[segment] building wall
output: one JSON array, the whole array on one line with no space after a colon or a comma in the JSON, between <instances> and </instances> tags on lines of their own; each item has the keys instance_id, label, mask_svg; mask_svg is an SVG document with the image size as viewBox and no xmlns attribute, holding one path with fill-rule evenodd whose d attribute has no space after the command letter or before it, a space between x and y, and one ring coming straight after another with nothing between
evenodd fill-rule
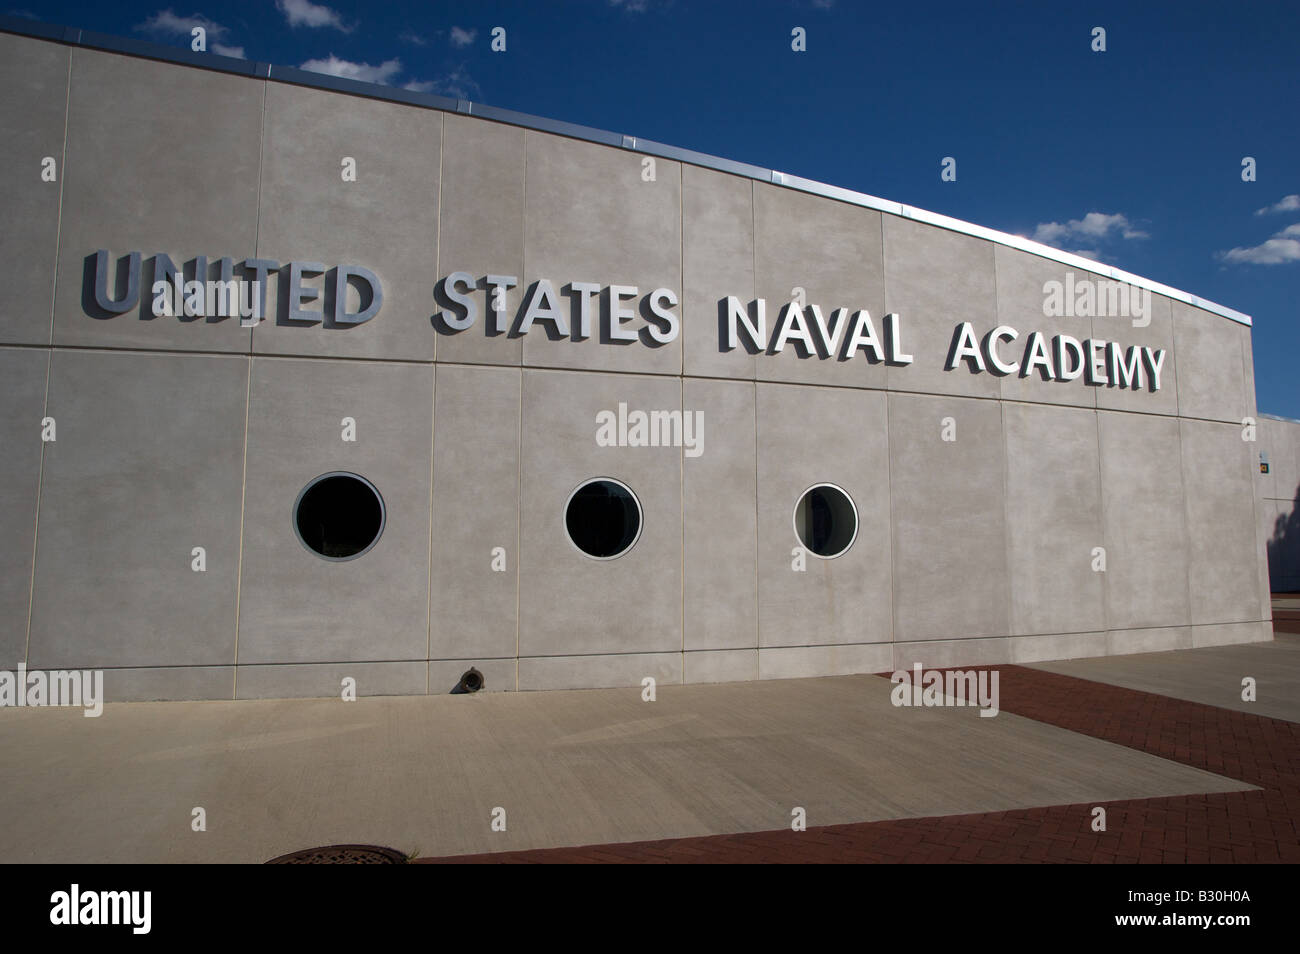
<instances>
[{"instance_id":1,"label":"building wall","mask_svg":"<svg viewBox=\"0 0 1300 954\"><path fill-rule=\"evenodd\" d=\"M1045 318L1042 283L1065 279L1070 267L1007 246L871 209L660 157L648 182L639 153L461 115L0 33L6 168L34 171L46 155L59 159L56 183L10 175L0 185L7 222L0 289L0 369L5 385L0 652L33 668L104 667L111 700L333 695L350 675L361 694L445 692L474 664L493 690L739 680L1136 652L1271 638L1265 547L1271 497L1251 492L1257 447L1241 439L1243 419L1255 414L1249 327L1156 294L1148 327L1120 318ZM147 310L98 318L86 291L96 249L168 253L178 264L199 255L365 264L383 279L383 311L360 327L153 318ZM682 332L668 345L559 339L539 325L524 337L485 334L485 317L458 334L439 326L436 280L454 270L517 276L509 313L538 279L673 288ZM1162 390L1153 393L942 368L955 323L1100 337L1167 349ZM769 329L797 285L826 315L841 307L904 315L910 366L718 346L725 296L767 299ZM381 542L361 559L330 564L305 551L290 525L295 495L315 475L355 470L382 489L389 517ZM637 546L612 562L587 559L564 536L563 503L579 482L613 476L637 492L646 517ZM845 555L794 571L792 511L803 489L823 481L845 488L859 510L858 538ZM597 447L594 416L623 402L632 408L702 410L706 449ZM341 158L356 160L357 182L341 181ZM489 569L494 547L506 551L506 571ZM358 440L340 440L340 421L351 417ZM43 418L55 419L57 439L40 440ZM191 570L196 546L206 550L206 572Z\"/></svg>"},{"instance_id":2,"label":"building wall","mask_svg":"<svg viewBox=\"0 0 1300 954\"><path fill-rule=\"evenodd\" d=\"M1258 446L1262 461L1267 461L1269 471L1266 475L1256 468L1256 488L1260 535L1267 548L1270 585L1273 592L1286 593L1300 592L1300 422L1261 415L1259 422Z\"/></svg>"}]
</instances>

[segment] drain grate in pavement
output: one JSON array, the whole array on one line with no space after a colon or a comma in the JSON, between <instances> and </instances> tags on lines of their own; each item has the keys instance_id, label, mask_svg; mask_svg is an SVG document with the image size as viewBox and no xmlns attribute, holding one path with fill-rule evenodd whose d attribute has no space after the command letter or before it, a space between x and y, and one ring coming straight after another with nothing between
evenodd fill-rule
<instances>
[{"instance_id":1,"label":"drain grate in pavement","mask_svg":"<svg viewBox=\"0 0 1300 954\"><path fill-rule=\"evenodd\" d=\"M266 864L404 864L408 860L404 853L387 847L363 845L334 845L322 847L305 849L286 854L270 860Z\"/></svg>"}]
</instances>

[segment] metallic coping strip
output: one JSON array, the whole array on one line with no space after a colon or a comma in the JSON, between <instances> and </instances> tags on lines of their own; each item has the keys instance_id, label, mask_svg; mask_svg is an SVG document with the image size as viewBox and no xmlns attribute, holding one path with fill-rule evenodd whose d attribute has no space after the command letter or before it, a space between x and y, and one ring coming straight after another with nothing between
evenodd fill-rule
<instances>
[{"instance_id":1,"label":"metallic coping strip","mask_svg":"<svg viewBox=\"0 0 1300 954\"><path fill-rule=\"evenodd\" d=\"M1164 284L1011 234L866 194L743 163L635 137L462 100L357 81L293 68L232 58L153 43L0 15L0 31L9 33L232 74L252 77L462 114L674 160L774 184L895 215L994 242L1114 280L1147 289L1250 327L1253 323L1250 316Z\"/></svg>"},{"instance_id":2,"label":"metallic coping strip","mask_svg":"<svg viewBox=\"0 0 1300 954\"><path fill-rule=\"evenodd\" d=\"M1257 417L1270 420L1295 424L1300 424L1300 419L1286 417L1263 412L1259 412Z\"/></svg>"}]
</instances>

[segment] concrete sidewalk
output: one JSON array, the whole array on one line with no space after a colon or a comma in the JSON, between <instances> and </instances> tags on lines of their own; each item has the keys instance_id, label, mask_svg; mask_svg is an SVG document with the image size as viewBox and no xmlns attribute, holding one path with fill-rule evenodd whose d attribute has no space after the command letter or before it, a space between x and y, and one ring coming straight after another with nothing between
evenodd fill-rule
<instances>
[{"instance_id":1,"label":"concrete sidewalk","mask_svg":"<svg viewBox=\"0 0 1300 954\"><path fill-rule=\"evenodd\" d=\"M1080 659L1033 664L1032 668L1282 720L1300 723L1300 636L1278 633L1273 641L1175 651ZM1252 677L1256 683L1256 700L1250 703L1242 700L1242 679Z\"/></svg>"},{"instance_id":2,"label":"concrete sidewalk","mask_svg":"<svg viewBox=\"0 0 1300 954\"><path fill-rule=\"evenodd\" d=\"M109 704L99 720L70 709L0 709L0 760L8 776L0 791L0 861L192 861L259 862L296 849L345 842L384 844L425 857L788 828L794 807L806 809L808 826L1197 793L1239 791L1253 786L1095 738L1006 713L982 719L975 708L895 708L887 679L866 675L784 681L660 687L656 703L641 702L639 689L327 700ZM207 831L191 831L191 811L206 809ZM493 808L506 809L506 832L491 831Z\"/></svg>"}]
</instances>

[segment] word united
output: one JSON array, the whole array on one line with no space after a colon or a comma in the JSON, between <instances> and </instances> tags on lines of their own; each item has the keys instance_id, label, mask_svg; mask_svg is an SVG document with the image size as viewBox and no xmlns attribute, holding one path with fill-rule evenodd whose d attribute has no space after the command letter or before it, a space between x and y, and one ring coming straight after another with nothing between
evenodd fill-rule
<instances>
[{"instance_id":1,"label":"word united","mask_svg":"<svg viewBox=\"0 0 1300 954\"><path fill-rule=\"evenodd\" d=\"M99 717L103 710L103 671L28 671L25 664L19 664L17 671L0 671L0 707L82 706L86 711L82 714L89 718Z\"/></svg>"},{"instance_id":2,"label":"word united","mask_svg":"<svg viewBox=\"0 0 1300 954\"><path fill-rule=\"evenodd\" d=\"M152 292L154 297L151 310L154 317L211 317L216 318L239 317L243 326L254 326L264 318L261 312L265 297L259 282L209 280L203 283L197 280L185 282L178 273L169 288L168 281L160 279L153 284Z\"/></svg>"},{"instance_id":3,"label":"word united","mask_svg":"<svg viewBox=\"0 0 1300 954\"><path fill-rule=\"evenodd\" d=\"M269 274L279 274L281 298L287 305L279 318L286 324L314 325L327 320L336 325L356 325L374 318L383 304L382 284L371 270L353 264L330 267L314 262L293 261L283 265L272 259L247 258L237 264L228 256L214 262L219 278L211 281L208 257L199 255L190 261L190 281L166 253L157 253L149 257L151 264L152 316L171 315L193 317L202 315L213 321L235 316L259 320L267 314L266 294ZM94 301L102 317L111 318L139 307L143 256L135 250L120 260L114 298L108 291L110 257L107 249L99 249L95 254ZM348 289L355 282L362 301L368 301L358 313L347 311ZM326 275L323 289L305 283L310 277ZM306 306L325 294L321 309ZM235 280L236 268L247 281L240 283Z\"/></svg>"}]
</instances>

